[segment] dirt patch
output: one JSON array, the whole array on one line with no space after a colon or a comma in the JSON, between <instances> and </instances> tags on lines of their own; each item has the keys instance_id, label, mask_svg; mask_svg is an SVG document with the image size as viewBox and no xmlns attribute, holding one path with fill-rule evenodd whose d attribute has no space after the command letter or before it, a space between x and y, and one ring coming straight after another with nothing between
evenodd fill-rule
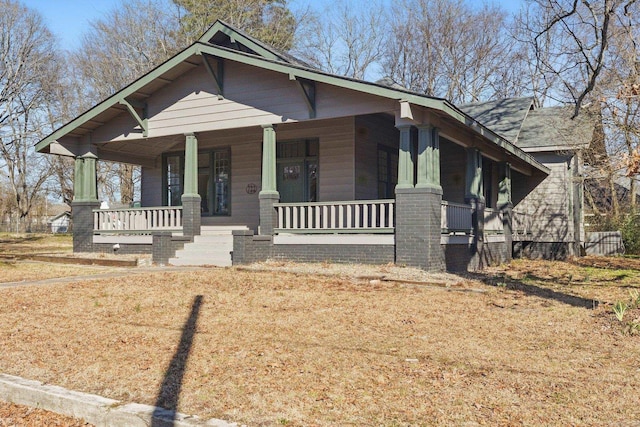
<instances>
[{"instance_id":1,"label":"dirt patch","mask_svg":"<svg viewBox=\"0 0 640 427\"><path fill-rule=\"evenodd\" d=\"M73 418L64 416L40 409L32 408L26 406L13 404L0 401L0 427L40 427L44 426L57 427L92 427L92 425L80 420Z\"/></svg>"},{"instance_id":2,"label":"dirt patch","mask_svg":"<svg viewBox=\"0 0 640 427\"><path fill-rule=\"evenodd\" d=\"M446 287L411 286L368 278L333 277L274 271L260 272L213 268L186 272L154 273L121 279L0 290L0 371L120 400L161 405L204 418L219 418L251 425L446 425L472 423L495 425L536 425L613 424L640 418L640 372L637 359L638 339L601 320L614 315L602 306L592 309L487 282L505 280L504 271L481 277L484 283L459 276L452 284L461 289L484 289L482 293L452 292ZM554 280L527 278L524 284L543 287ZM538 275L551 270L540 265Z\"/></svg>"}]
</instances>

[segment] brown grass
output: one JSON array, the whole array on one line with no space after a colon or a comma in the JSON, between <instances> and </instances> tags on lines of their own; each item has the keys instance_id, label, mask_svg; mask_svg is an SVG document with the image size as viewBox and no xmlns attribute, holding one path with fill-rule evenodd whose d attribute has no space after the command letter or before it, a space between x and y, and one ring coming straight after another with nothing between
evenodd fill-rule
<instances>
[{"instance_id":1,"label":"brown grass","mask_svg":"<svg viewBox=\"0 0 640 427\"><path fill-rule=\"evenodd\" d=\"M9 261L0 259L0 284L12 282L31 281L35 281L54 278L76 276L102 273L115 270L112 268L90 267L84 266L22 261Z\"/></svg>"},{"instance_id":2,"label":"brown grass","mask_svg":"<svg viewBox=\"0 0 640 427\"><path fill-rule=\"evenodd\" d=\"M35 254L72 254L72 240L71 235L63 234L42 234L32 233L26 234L0 233L0 255L22 255L26 254L30 255Z\"/></svg>"},{"instance_id":3,"label":"brown grass","mask_svg":"<svg viewBox=\"0 0 640 427\"><path fill-rule=\"evenodd\" d=\"M53 427L90 427L90 424L86 423L81 420L56 414L45 410L33 408L21 405L12 404L0 401L0 427L40 427L44 426Z\"/></svg>"},{"instance_id":4,"label":"brown grass","mask_svg":"<svg viewBox=\"0 0 640 427\"><path fill-rule=\"evenodd\" d=\"M160 273L121 279L0 290L0 371L122 400L164 405L204 417L216 417L253 425L449 425L469 422L494 425L602 425L640 418L640 372L637 359L638 337L623 334L609 308L602 304L595 311L575 304L576 300L561 301L565 289L544 293L552 279L508 279L510 284L502 287L505 272L496 271L479 279L501 285L495 287L468 280L461 288L483 288L483 293L438 288L270 272L264 273L212 268L196 272ZM583 274L582 267L559 262L550 269L534 263L536 269L552 273L565 265ZM514 263L513 270L525 274L525 264ZM188 322L199 295L202 301Z\"/></svg>"}]
</instances>

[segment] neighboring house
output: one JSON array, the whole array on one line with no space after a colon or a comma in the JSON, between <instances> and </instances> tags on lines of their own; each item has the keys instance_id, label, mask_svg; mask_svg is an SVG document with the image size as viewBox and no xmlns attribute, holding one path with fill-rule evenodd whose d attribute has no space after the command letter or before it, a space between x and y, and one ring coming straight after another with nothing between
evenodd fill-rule
<instances>
[{"instance_id":1,"label":"neighboring house","mask_svg":"<svg viewBox=\"0 0 640 427\"><path fill-rule=\"evenodd\" d=\"M110 251L117 242L121 252L151 252L156 263L236 265L269 258L311 261L394 263L432 270L480 268L486 264L510 259L513 240L525 240L526 212L539 213L532 208L513 219L512 206L525 203L532 190L554 171L535 158L539 153L527 153L492 128L447 101L398 88L341 77L315 70L219 21L197 42L37 143L38 152L75 157L73 216L74 251ZM98 209L95 164L98 159L142 165L141 208ZM517 139L524 144L535 137L526 122ZM537 111L525 108L520 122Z\"/></svg>"},{"instance_id":2,"label":"neighboring house","mask_svg":"<svg viewBox=\"0 0 640 427\"><path fill-rule=\"evenodd\" d=\"M56 233L66 233L69 231L69 227L71 215L71 212L66 211L48 219L47 224L50 232L55 234Z\"/></svg>"}]
</instances>

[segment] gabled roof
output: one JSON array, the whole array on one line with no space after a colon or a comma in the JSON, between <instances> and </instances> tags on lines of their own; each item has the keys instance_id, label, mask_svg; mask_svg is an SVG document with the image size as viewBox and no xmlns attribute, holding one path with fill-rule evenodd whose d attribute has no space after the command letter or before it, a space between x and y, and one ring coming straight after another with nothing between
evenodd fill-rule
<instances>
[{"instance_id":1,"label":"gabled roof","mask_svg":"<svg viewBox=\"0 0 640 427\"><path fill-rule=\"evenodd\" d=\"M524 97L522 98L509 98L495 101L472 103L461 105L460 109L511 142L516 143L524 121L529 111L533 109L534 105L534 97Z\"/></svg>"},{"instance_id":2,"label":"gabled roof","mask_svg":"<svg viewBox=\"0 0 640 427\"><path fill-rule=\"evenodd\" d=\"M517 142L518 146L528 152L575 150L586 148L592 141L594 136L595 122L593 116L584 109L576 118L570 119L574 112L573 107L547 107L530 111L525 120Z\"/></svg>"},{"instance_id":3,"label":"gabled roof","mask_svg":"<svg viewBox=\"0 0 640 427\"><path fill-rule=\"evenodd\" d=\"M198 40L198 42L208 44L227 47L236 50L264 57L265 58L303 66L311 68L308 64L257 39L246 34L227 23L221 20L217 20Z\"/></svg>"},{"instance_id":4,"label":"gabled roof","mask_svg":"<svg viewBox=\"0 0 640 427\"><path fill-rule=\"evenodd\" d=\"M55 131L36 144L36 150L40 152L48 152L50 144L66 136L80 137L103 125L107 121L127 110L122 104L143 101L149 94L170 83L190 69L199 66L203 61L203 56L209 56L253 66L288 75L292 78L299 78L386 98L409 103L434 110L445 116L466 126L475 132L543 173L550 172L547 168L515 145L476 119L465 113L445 99L437 98L395 87L391 88L384 85L330 74L292 62L280 55L273 49L243 34L219 20L197 41L116 93ZM214 45L209 43L222 35L233 37L245 48L238 48L238 44L232 46Z\"/></svg>"}]
</instances>

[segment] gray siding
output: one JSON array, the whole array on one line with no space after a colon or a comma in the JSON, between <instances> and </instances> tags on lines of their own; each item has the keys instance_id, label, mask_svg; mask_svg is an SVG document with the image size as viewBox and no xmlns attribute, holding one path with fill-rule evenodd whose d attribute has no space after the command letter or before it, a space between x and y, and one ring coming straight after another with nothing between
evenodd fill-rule
<instances>
[{"instance_id":1,"label":"gray siding","mask_svg":"<svg viewBox=\"0 0 640 427\"><path fill-rule=\"evenodd\" d=\"M513 208L518 211L523 211L530 215L532 223L533 240L539 242L569 242L573 240L571 172L568 167L567 157L550 153L533 154L537 159L551 170L548 177L518 204Z\"/></svg>"},{"instance_id":2,"label":"gray siding","mask_svg":"<svg viewBox=\"0 0 640 427\"><path fill-rule=\"evenodd\" d=\"M276 131L278 140L288 140L300 138L319 138L319 201L330 201L353 200L355 195L354 160L355 156L354 137L354 117L348 117L323 121L314 121L295 124L280 125Z\"/></svg>"},{"instance_id":3,"label":"gray siding","mask_svg":"<svg viewBox=\"0 0 640 427\"><path fill-rule=\"evenodd\" d=\"M355 198L359 200L378 199L378 146L383 145L388 146L398 151L399 137L399 133L395 127L394 121L393 117L380 115L356 116L355 124Z\"/></svg>"},{"instance_id":4,"label":"gray siding","mask_svg":"<svg viewBox=\"0 0 640 427\"><path fill-rule=\"evenodd\" d=\"M296 82L289 79L287 75L242 64L225 61L224 96L221 100L214 92L211 77L202 65L186 73L148 98L149 123L149 138L172 135L181 135L186 132L198 132L247 127L265 124L286 123L309 120L309 111ZM397 107L397 101L318 83L316 87L316 119L344 117L377 112L393 112ZM141 130L126 111L93 132L92 138L94 142L140 139Z\"/></svg>"},{"instance_id":5,"label":"gray siding","mask_svg":"<svg viewBox=\"0 0 640 427\"><path fill-rule=\"evenodd\" d=\"M154 168L143 167L141 170L141 205L144 207L149 207L162 206L162 167Z\"/></svg>"},{"instance_id":6,"label":"gray siding","mask_svg":"<svg viewBox=\"0 0 640 427\"><path fill-rule=\"evenodd\" d=\"M464 203L465 190L466 161L467 157L466 150L459 145L441 137L440 142L441 170L441 185L443 189L443 200L455 203Z\"/></svg>"}]
</instances>

